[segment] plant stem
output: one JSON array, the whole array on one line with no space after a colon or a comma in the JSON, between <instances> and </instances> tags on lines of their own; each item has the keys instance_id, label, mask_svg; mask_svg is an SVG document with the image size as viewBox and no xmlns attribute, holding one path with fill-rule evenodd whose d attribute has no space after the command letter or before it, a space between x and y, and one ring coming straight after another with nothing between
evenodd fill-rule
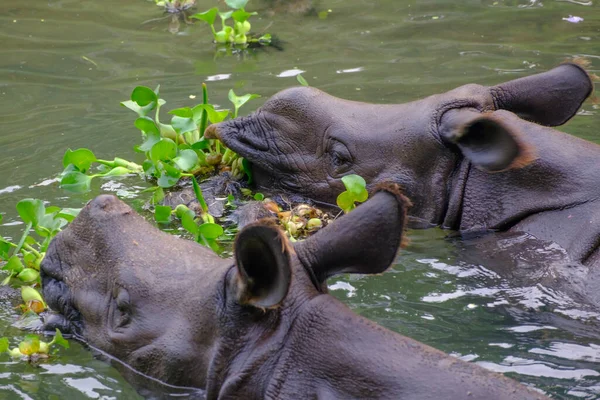
<instances>
[{"instance_id":1,"label":"plant stem","mask_svg":"<svg viewBox=\"0 0 600 400\"><path fill-rule=\"evenodd\" d=\"M208 118L208 112L204 109L202 110L201 119L199 133L203 136L207 126ZM206 83L202 83L203 99L203 104L206 105L208 104L208 98L207 87Z\"/></svg>"},{"instance_id":2,"label":"plant stem","mask_svg":"<svg viewBox=\"0 0 600 400\"><path fill-rule=\"evenodd\" d=\"M140 165L136 163L117 157L115 157L114 162L115 166L120 166L126 168L135 172L142 172L144 168Z\"/></svg>"},{"instance_id":3,"label":"plant stem","mask_svg":"<svg viewBox=\"0 0 600 400\"><path fill-rule=\"evenodd\" d=\"M24 243L23 246L23 248L27 250L36 255L36 258L40 258L42 257L40 253L30 245L28 243Z\"/></svg>"},{"instance_id":4,"label":"plant stem","mask_svg":"<svg viewBox=\"0 0 600 400\"><path fill-rule=\"evenodd\" d=\"M30 229L31 231L32 226L32 222L28 222L26 226L26 228L14 252L13 251L13 255L15 255L20 251L24 244L27 236L28 236Z\"/></svg>"},{"instance_id":5,"label":"plant stem","mask_svg":"<svg viewBox=\"0 0 600 400\"><path fill-rule=\"evenodd\" d=\"M115 163L114 161L110 161L98 159L95 161L98 162L100 164L105 165L109 167L113 168L115 167Z\"/></svg>"}]
</instances>

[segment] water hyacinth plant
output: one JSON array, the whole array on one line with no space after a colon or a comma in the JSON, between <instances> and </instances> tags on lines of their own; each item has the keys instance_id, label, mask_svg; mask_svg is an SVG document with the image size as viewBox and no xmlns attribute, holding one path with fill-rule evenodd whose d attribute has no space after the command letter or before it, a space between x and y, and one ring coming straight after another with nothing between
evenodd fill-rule
<instances>
[{"instance_id":1,"label":"water hyacinth plant","mask_svg":"<svg viewBox=\"0 0 600 400\"><path fill-rule=\"evenodd\" d=\"M180 13L190 9L195 6L196 0L153 0L157 6L164 7L166 12L171 13Z\"/></svg>"},{"instance_id":2,"label":"water hyacinth plant","mask_svg":"<svg viewBox=\"0 0 600 400\"><path fill-rule=\"evenodd\" d=\"M248 12L243 9L247 4L249 0L225 0L225 2L232 10L221 13L217 7L212 8L204 12L192 15L191 18L202 20L209 24L213 35L214 41L218 44L228 44L245 46L251 44L267 45L271 44L271 35L265 34L259 37L254 37L250 34L251 24L248 19L258 13L254 12ZM221 22L221 30L217 31L215 27L215 22L218 15ZM231 26L226 22L231 19L233 24Z\"/></svg>"},{"instance_id":3,"label":"water hyacinth plant","mask_svg":"<svg viewBox=\"0 0 600 400\"><path fill-rule=\"evenodd\" d=\"M192 177L192 184L195 195L200 207L200 214L198 219L194 211L190 210L187 206L180 204L173 210L170 206L158 205L155 206L155 220L159 223L170 223L173 215L180 219L182 227L188 232L193 235L197 242L206 246L218 253L221 249L216 240L223 235L224 229L216 223L214 217L209 213L207 204L205 200L200 187L195 177Z\"/></svg>"},{"instance_id":4,"label":"water hyacinth plant","mask_svg":"<svg viewBox=\"0 0 600 400\"><path fill-rule=\"evenodd\" d=\"M18 242L14 243L0 235L0 261L6 262L1 269L9 273L2 281L1 285L13 284L21 287L22 298L24 303L21 308L25 311L41 312L47 307L39 293L34 287L40 285L39 271L41 262L52 238L79 213L79 209L60 208L54 206L46 207L42 201L37 199L23 199L17 204L16 208L21 219L26 226Z\"/></svg>"},{"instance_id":5,"label":"water hyacinth plant","mask_svg":"<svg viewBox=\"0 0 600 400\"><path fill-rule=\"evenodd\" d=\"M207 86L202 84L203 102L195 106L179 108L168 112L172 115L170 123L163 123L160 118L160 109L166 103L159 95L159 86L154 90L140 85L132 91L131 98L120 104L138 114L134 124L142 133L142 143L134 148L137 152L145 154L145 160L140 164L119 158L110 161L98 159L90 149L67 150L63 162L65 169L62 174L60 184L62 188L74 192L85 192L90 190L90 182L97 177L112 177L133 174L139 174L157 185L146 190L153 193L152 204L159 204L164 197L164 190L175 186L181 178L210 175L216 171L229 171L234 178L241 178L248 167L239 156L214 139L204 139L203 134L209 123L217 123L229 118L236 118L240 108L250 100L261 96L254 94L238 96L231 90L228 96L234 107L234 111L227 110L218 110L208 102ZM90 174L90 167L94 164L99 164L99 172Z\"/></svg>"},{"instance_id":6,"label":"water hyacinth plant","mask_svg":"<svg viewBox=\"0 0 600 400\"><path fill-rule=\"evenodd\" d=\"M56 329L54 338L49 342L41 341L38 335L32 334L26 335L24 339L19 343L17 347L10 349L9 341L7 337L0 338L0 353L7 353L12 357L16 359L19 358L26 361L31 361L48 358L51 349L55 344L66 348L70 347L68 342L63 337L59 329Z\"/></svg>"},{"instance_id":7,"label":"water hyacinth plant","mask_svg":"<svg viewBox=\"0 0 600 400\"><path fill-rule=\"evenodd\" d=\"M348 213L355 208L357 202L361 203L367 200L368 196L368 193L366 189L366 182L360 175L353 174L342 177L342 179L346 190L339 195L336 200L337 205L346 213Z\"/></svg>"}]
</instances>

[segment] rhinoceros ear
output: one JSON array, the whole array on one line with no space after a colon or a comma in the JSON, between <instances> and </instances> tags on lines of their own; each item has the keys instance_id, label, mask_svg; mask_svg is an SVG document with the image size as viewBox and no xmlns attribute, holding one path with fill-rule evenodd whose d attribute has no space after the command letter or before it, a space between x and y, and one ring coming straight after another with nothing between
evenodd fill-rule
<instances>
[{"instance_id":1,"label":"rhinoceros ear","mask_svg":"<svg viewBox=\"0 0 600 400\"><path fill-rule=\"evenodd\" d=\"M402 242L407 208L411 205L409 200L403 196L398 186L394 184L381 184L376 189L376 193L366 202L350 213L336 220L309 238L293 246L300 260L308 270L313 272L316 283L320 285L328 278L336 274L345 273L377 274L386 270L392 263Z\"/></svg>"},{"instance_id":2,"label":"rhinoceros ear","mask_svg":"<svg viewBox=\"0 0 600 400\"><path fill-rule=\"evenodd\" d=\"M442 117L439 131L443 140L457 146L465 157L475 166L485 171L496 172L526 166L535 159L533 149L522 141L522 136L515 124L502 117L503 111L488 113L483 113L467 108L448 110ZM522 120L523 124L528 123Z\"/></svg>"},{"instance_id":3,"label":"rhinoceros ear","mask_svg":"<svg viewBox=\"0 0 600 400\"><path fill-rule=\"evenodd\" d=\"M246 226L237 236L234 245L235 258L238 271L238 281L237 294L239 303L265 308L276 306L284 299L287 294L291 280L290 253L290 247L287 239L279 228L267 222L260 222Z\"/></svg>"},{"instance_id":4,"label":"rhinoceros ear","mask_svg":"<svg viewBox=\"0 0 600 400\"><path fill-rule=\"evenodd\" d=\"M573 117L584 101L591 93L593 89L593 83L583 67L575 63L565 63L549 71L507 82L494 87L490 88L496 108L513 112L523 119L547 126L556 126L564 123Z\"/></svg>"}]
</instances>

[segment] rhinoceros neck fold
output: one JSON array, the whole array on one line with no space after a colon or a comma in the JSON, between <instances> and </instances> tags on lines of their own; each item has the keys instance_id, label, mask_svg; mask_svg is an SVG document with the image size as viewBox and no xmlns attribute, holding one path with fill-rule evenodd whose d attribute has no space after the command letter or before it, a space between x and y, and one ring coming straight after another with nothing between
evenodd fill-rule
<instances>
[{"instance_id":1,"label":"rhinoceros neck fold","mask_svg":"<svg viewBox=\"0 0 600 400\"><path fill-rule=\"evenodd\" d=\"M463 200L465 189L470 171L472 167L470 163L464 160L458 164L448 182L448 200L443 215L443 219L441 224L444 229L458 230L460 227L463 210Z\"/></svg>"},{"instance_id":2,"label":"rhinoceros neck fold","mask_svg":"<svg viewBox=\"0 0 600 400\"><path fill-rule=\"evenodd\" d=\"M474 398L496 400L513 398L526 399L546 399L544 395L528 390L525 386L472 364L456 359L428 346L388 330L354 313L331 295L320 295L313 298L302 310L290 331L290 335L264 398L269 399L290 399L323 398L348 399L352 398L403 399L414 400L423 398L425 392L428 398L461 399L468 393Z\"/></svg>"}]
</instances>

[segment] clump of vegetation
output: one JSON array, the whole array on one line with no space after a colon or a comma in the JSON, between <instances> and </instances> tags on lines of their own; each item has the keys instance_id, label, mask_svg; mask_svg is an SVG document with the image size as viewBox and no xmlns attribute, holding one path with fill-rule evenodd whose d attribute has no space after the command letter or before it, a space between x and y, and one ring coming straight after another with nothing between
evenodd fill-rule
<instances>
[{"instance_id":1,"label":"clump of vegetation","mask_svg":"<svg viewBox=\"0 0 600 400\"><path fill-rule=\"evenodd\" d=\"M164 7L167 12L172 13L180 13L190 9L195 6L196 0L153 0L157 6Z\"/></svg>"},{"instance_id":2,"label":"clump of vegetation","mask_svg":"<svg viewBox=\"0 0 600 400\"><path fill-rule=\"evenodd\" d=\"M196 178L192 176L193 189L197 200L200 206L200 215L197 217L194 211L190 210L187 206L179 203L174 210L170 206L158 205L155 208L155 220L159 223L170 223L172 219L173 215L180 219L182 227L191 234L192 234L197 242L210 248L216 252L220 252L221 249L216 240L224 234L224 229L219 224L215 223L215 219L208 211L208 207Z\"/></svg>"},{"instance_id":3,"label":"clump of vegetation","mask_svg":"<svg viewBox=\"0 0 600 400\"><path fill-rule=\"evenodd\" d=\"M368 196L368 193L366 189L366 182L360 175L353 174L342 177L342 179L346 190L339 195L336 200L337 205L346 213L347 213L356 208L356 202L361 203L367 200Z\"/></svg>"},{"instance_id":4,"label":"clump of vegetation","mask_svg":"<svg viewBox=\"0 0 600 400\"><path fill-rule=\"evenodd\" d=\"M318 208L303 203L295 206L290 211L277 211L277 216L280 224L286 232L289 238L293 241L306 237L325 226L331 217ZM277 205L273 202L268 202L264 205L270 209L274 209Z\"/></svg>"},{"instance_id":5,"label":"clump of vegetation","mask_svg":"<svg viewBox=\"0 0 600 400\"><path fill-rule=\"evenodd\" d=\"M52 346L57 345L61 346L65 348L69 348L69 343L63 337L59 329L56 329L54 339L49 342L42 341L38 335L32 334L26 335L24 339L19 343L17 347L10 349L8 337L0 338L0 353L7 353L14 358L19 358L27 361L34 362L39 360L48 358Z\"/></svg>"},{"instance_id":6,"label":"clump of vegetation","mask_svg":"<svg viewBox=\"0 0 600 400\"><path fill-rule=\"evenodd\" d=\"M78 215L79 209L61 208L52 206L47 208L42 201L37 199L23 199L17 204L16 208L20 217L25 224L25 228L18 242L14 243L0 235L0 261L6 261L1 270L8 272L8 276L2 281L1 285L6 285L12 282L16 285L22 285L21 290L22 297L24 304L20 306L24 312L31 311L38 313L42 312L46 306L40 294L34 287L40 287L40 278L39 274L40 264L51 240L60 230ZM2 219L0 215L0 223Z\"/></svg>"},{"instance_id":7,"label":"clump of vegetation","mask_svg":"<svg viewBox=\"0 0 600 400\"><path fill-rule=\"evenodd\" d=\"M225 0L225 2L232 10L221 13L217 7L212 8L204 12L192 15L191 18L202 20L209 24L216 44L242 45L240 46L255 45L267 45L271 44L272 39L270 34L265 34L258 37L250 33L251 28L250 17L258 14L255 12L246 12L244 9L249 0ZM217 31L215 27L215 22L218 15L220 17L221 25L221 30ZM231 25L226 21L233 20Z\"/></svg>"},{"instance_id":8,"label":"clump of vegetation","mask_svg":"<svg viewBox=\"0 0 600 400\"><path fill-rule=\"evenodd\" d=\"M243 176L247 164L236 154L221 144L219 140L203 138L203 134L209 123L218 123L230 117L236 118L240 108L250 100L261 96L254 94L238 96L231 89L228 96L235 110L217 110L213 105L208 103L207 85L203 84L203 102L195 106L176 109L169 112L172 116L170 123L163 123L160 119L160 109L166 103L159 95L159 86L155 90L142 86L136 87L132 92L130 100L120 103L125 107L135 112L138 117L133 124L141 131L143 142L133 149L146 156L141 165L121 158L116 158L112 161L98 159L90 149L67 150L63 162L65 169L62 174L60 184L62 188L74 192L85 192L90 190L90 182L94 177L112 177L130 174L139 174L157 185L146 190L153 193L152 204L158 204L164 199L164 189L172 188L183 178L189 178L199 175L209 175L216 172L229 171L232 177L239 179ZM99 164L99 172L90 175L90 167L94 164Z\"/></svg>"}]
</instances>

